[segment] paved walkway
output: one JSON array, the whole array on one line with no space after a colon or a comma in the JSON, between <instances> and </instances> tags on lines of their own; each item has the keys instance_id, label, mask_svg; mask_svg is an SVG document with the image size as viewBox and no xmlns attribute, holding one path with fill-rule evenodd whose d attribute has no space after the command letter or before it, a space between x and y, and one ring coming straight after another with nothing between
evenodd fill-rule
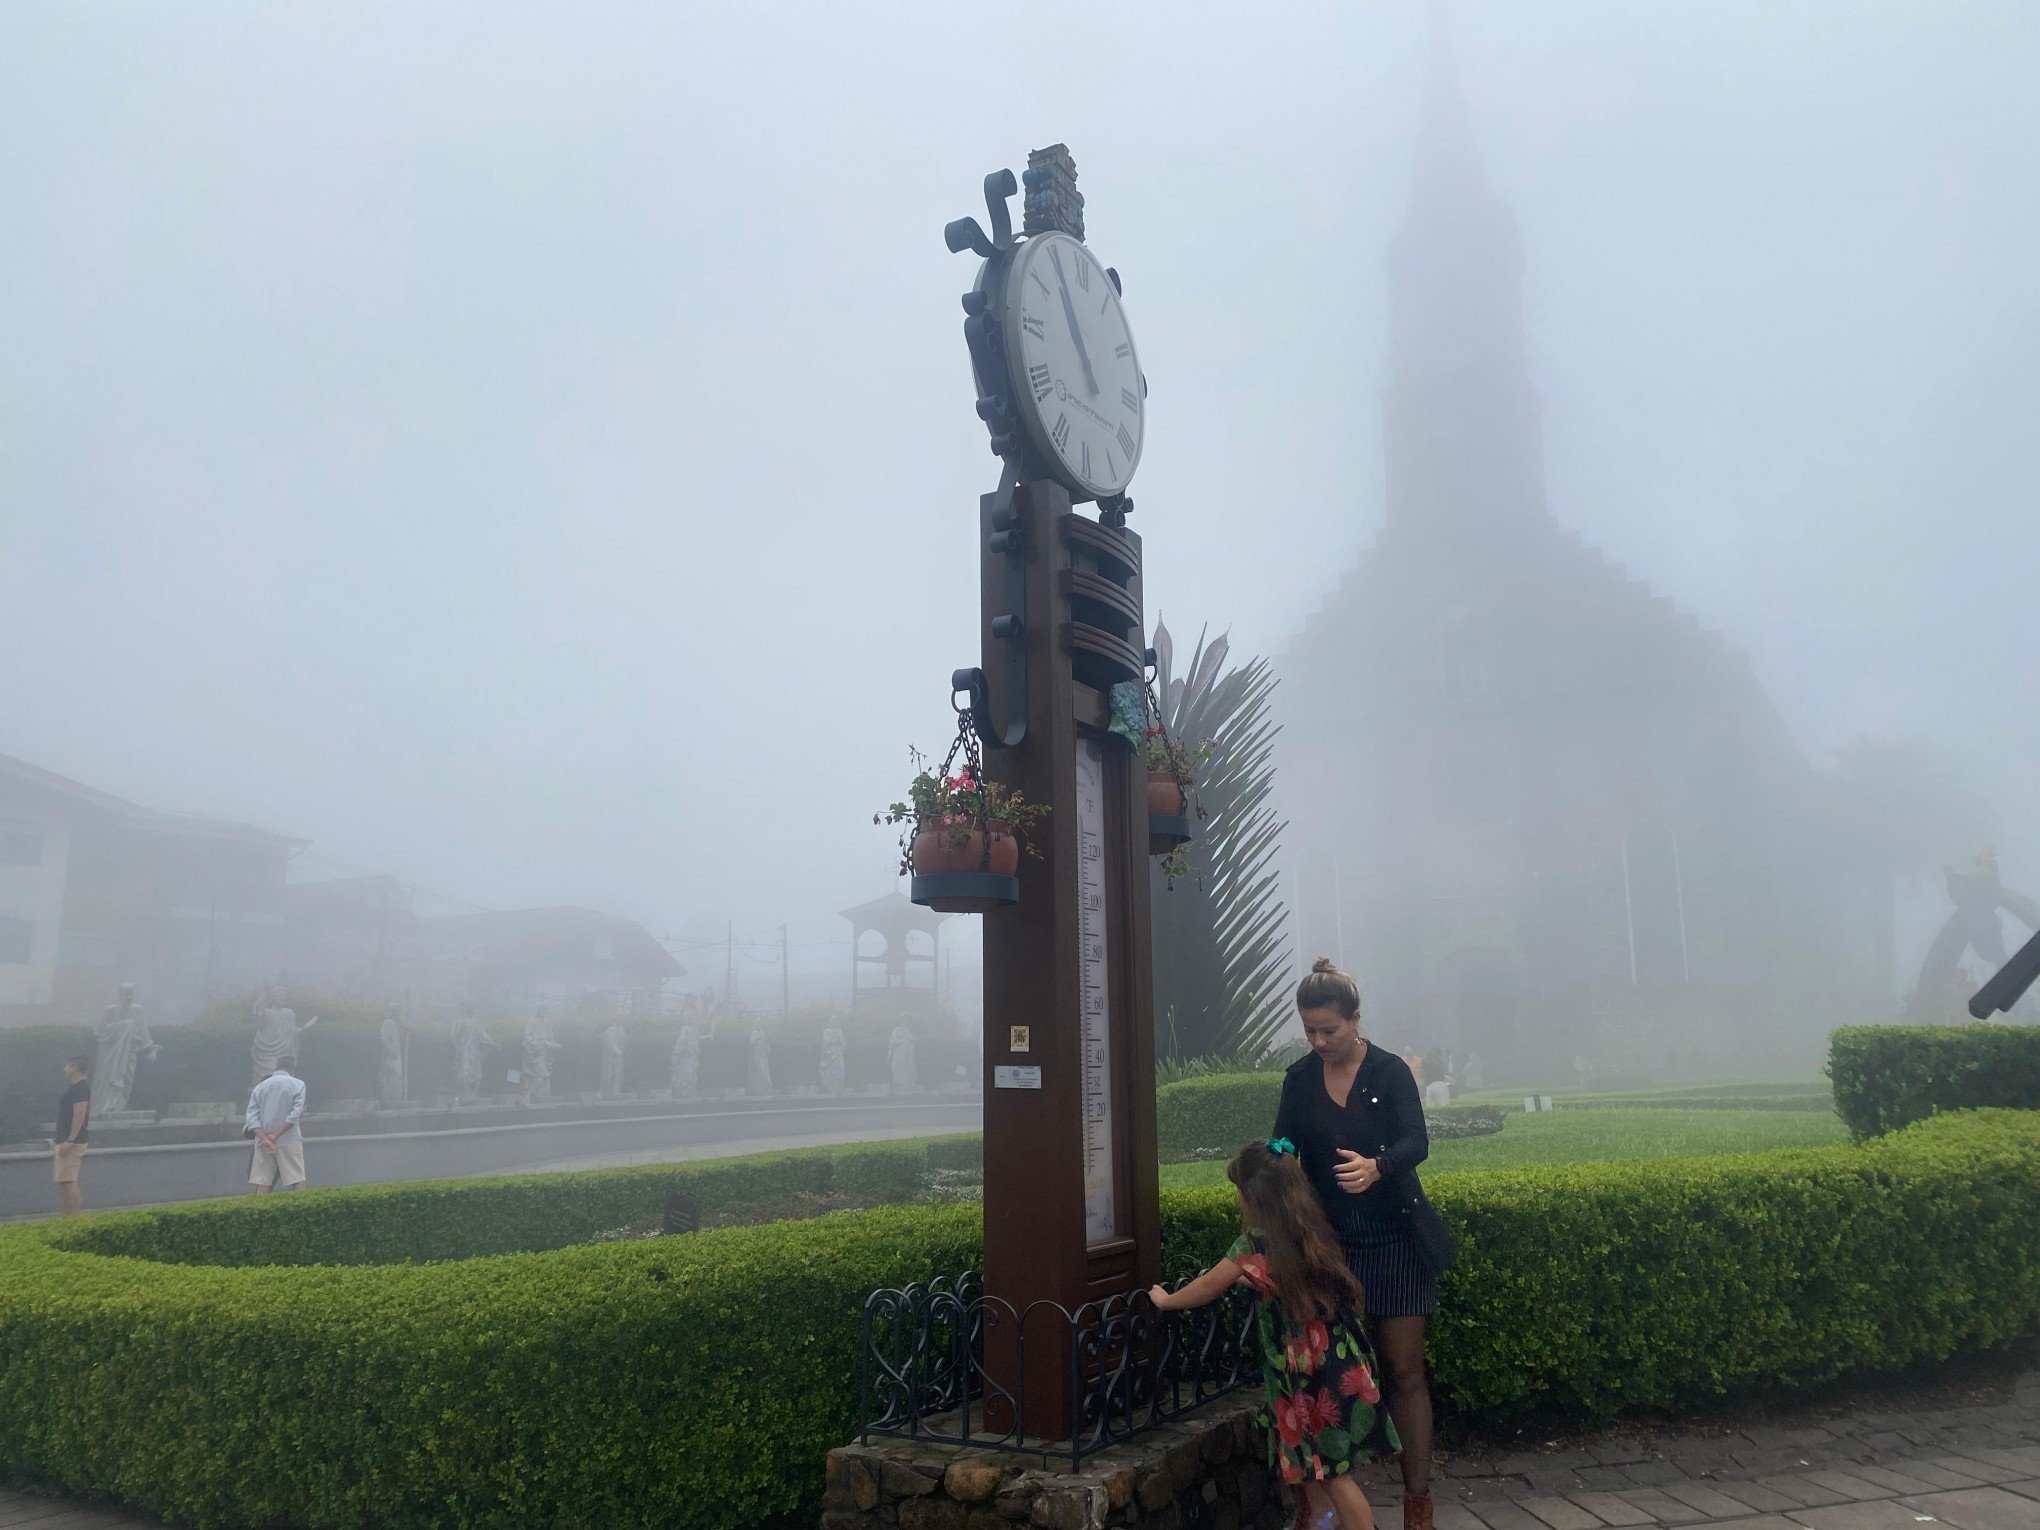
<instances>
[{"instance_id":1,"label":"paved walkway","mask_svg":"<svg viewBox=\"0 0 2040 1530\"><path fill-rule=\"evenodd\" d=\"M1645 1526L1734 1527L1738 1530L1913 1530L1932 1522L1963 1530L2040 1530L2040 1363L1998 1387L2002 1400L1979 1405L1913 1407L1893 1398L1796 1413L1765 1424L1693 1428L1650 1434L1617 1431L1536 1450L1463 1452L1444 1458L1434 1492L1438 1530L1595 1530ZM1369 1483L1381 1530L1402 1530L1398 1483Z\"/></svg>"},{"instance_id":2,"label":"paved walkway","mask_svg":"<svg viewBox=\"0 0 2040 1530\"><path fill-rule=\"evenodd\" d=\"M2040 1362L1988 1389L1996 1400L1945 1407L1895 1397L1792 1412L1762 1424L1731 1427L1706 1424L1648 1433L1619 1430L1523 1451L1466 1450L1444 1456L1434 1492L1438 1530L1620 1530L1650 1526L1763 1530L1914 1530L1931 1523L1962 1530L2040 1530ZM85 1501L0 1489L0 1530L138 1530L161 1522ZM1368 1484L1380 1530L1403 1530L1398 1485L1377 1478Z\"/></svg>"}]
</instances>

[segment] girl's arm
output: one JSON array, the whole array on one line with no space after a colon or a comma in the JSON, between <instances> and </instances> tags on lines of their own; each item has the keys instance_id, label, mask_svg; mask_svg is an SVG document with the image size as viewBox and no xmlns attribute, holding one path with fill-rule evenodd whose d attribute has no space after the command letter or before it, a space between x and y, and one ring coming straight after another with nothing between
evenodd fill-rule
<instances>
[{"instance_id":1,"label":"girl's arm","mask_svg":"<svg viewBox=\"0 0 2040 1530\"><path fill-rule=\"evenodd\" d=\"M1175 1293L1158 1284L1152 1287L1148 1294L1154 1306L1161 1310L1182 1310L1198 1308L1215 1301L1243 1277L1241 1266L1228 1256Z\"/></svg>"}]
</instances>

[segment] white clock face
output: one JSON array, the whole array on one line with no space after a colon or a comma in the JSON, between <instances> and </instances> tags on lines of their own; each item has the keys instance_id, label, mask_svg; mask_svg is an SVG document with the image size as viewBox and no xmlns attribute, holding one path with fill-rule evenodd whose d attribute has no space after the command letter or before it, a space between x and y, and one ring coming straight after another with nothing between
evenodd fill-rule
<instances>
[{"instance_id":1,"label":"white clock face","mask_svg":"<svg viewBox=\"0 0 2040 1530\"><path fill-rule=\"evenodd\" d=\"M1016 398L1031 439L1065 485L1086 498L1117 495L1128 485L1138 462L1144 436L1144 384L1133 340L1117 292L1100 264L1083 244L1066 234L1056 233L1029 238L1016 252L1007 278L1004 328Z\"/></svg>"}]
</instances>

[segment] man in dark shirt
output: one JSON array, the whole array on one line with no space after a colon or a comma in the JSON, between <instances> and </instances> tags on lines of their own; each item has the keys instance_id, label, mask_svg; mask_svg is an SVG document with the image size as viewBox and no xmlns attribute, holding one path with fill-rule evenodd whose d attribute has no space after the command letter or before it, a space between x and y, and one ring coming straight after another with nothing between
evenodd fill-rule
<instances>
[{"instance_id":1,"label":"man in dark shirt","mask_svg":"<svg viewBox=\"0 0 2040 1530\"><path fill-rule=\"evenodd\" d=\"M72 1216L81 1211L79 1173L87 1143L90 1091L88 1058L78 1055L67 1059L65 1066L67 1085L57 1104L53 1132L54 1182L59 1186L63 1215Z\"/></svg>"}]
</instances>

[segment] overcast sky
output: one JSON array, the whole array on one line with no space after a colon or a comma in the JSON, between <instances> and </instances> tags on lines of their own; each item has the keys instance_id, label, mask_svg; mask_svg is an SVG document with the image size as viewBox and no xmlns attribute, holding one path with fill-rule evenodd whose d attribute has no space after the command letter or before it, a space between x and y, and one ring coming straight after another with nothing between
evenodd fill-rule
<instances>
[{"instance_id":1,"label":"overcast sky","mask_svg":"<svg viewBox=\"0 0 2040 1530\"><path fill-rule=\"evenodd\" d=\"M221 814L312 839L301 875L388 870L482 906L588 903L683 938L790 923L810 962L846 966L834 910L890 886L890 840L868 818L904 784L906 746L946 743L948 670L975 657L974 501L996 475L972 406L956 305L971 263L942 249L943 222L976 211L982 174L1059 139L1077 156L1093 248L1119 268L1152 390L1135 523L1148 539L1150 615L1231 628L1241 652L1276 650L1380 523L1385 245L1403 206L1431 21L1417 5L894 6L13 4L0 8L0 526L0 750L158 807ZM2040 570L2040 8L2028 5L1506 4L1454 7L1455 60L1493 186L1517 211L1554 514L1747 651L1813 760L1856 732L1927 737L2006 813L2006 880L2040 889L2032 782L2040 741L2033 593Z\"/></svg>"}]
</instances>

